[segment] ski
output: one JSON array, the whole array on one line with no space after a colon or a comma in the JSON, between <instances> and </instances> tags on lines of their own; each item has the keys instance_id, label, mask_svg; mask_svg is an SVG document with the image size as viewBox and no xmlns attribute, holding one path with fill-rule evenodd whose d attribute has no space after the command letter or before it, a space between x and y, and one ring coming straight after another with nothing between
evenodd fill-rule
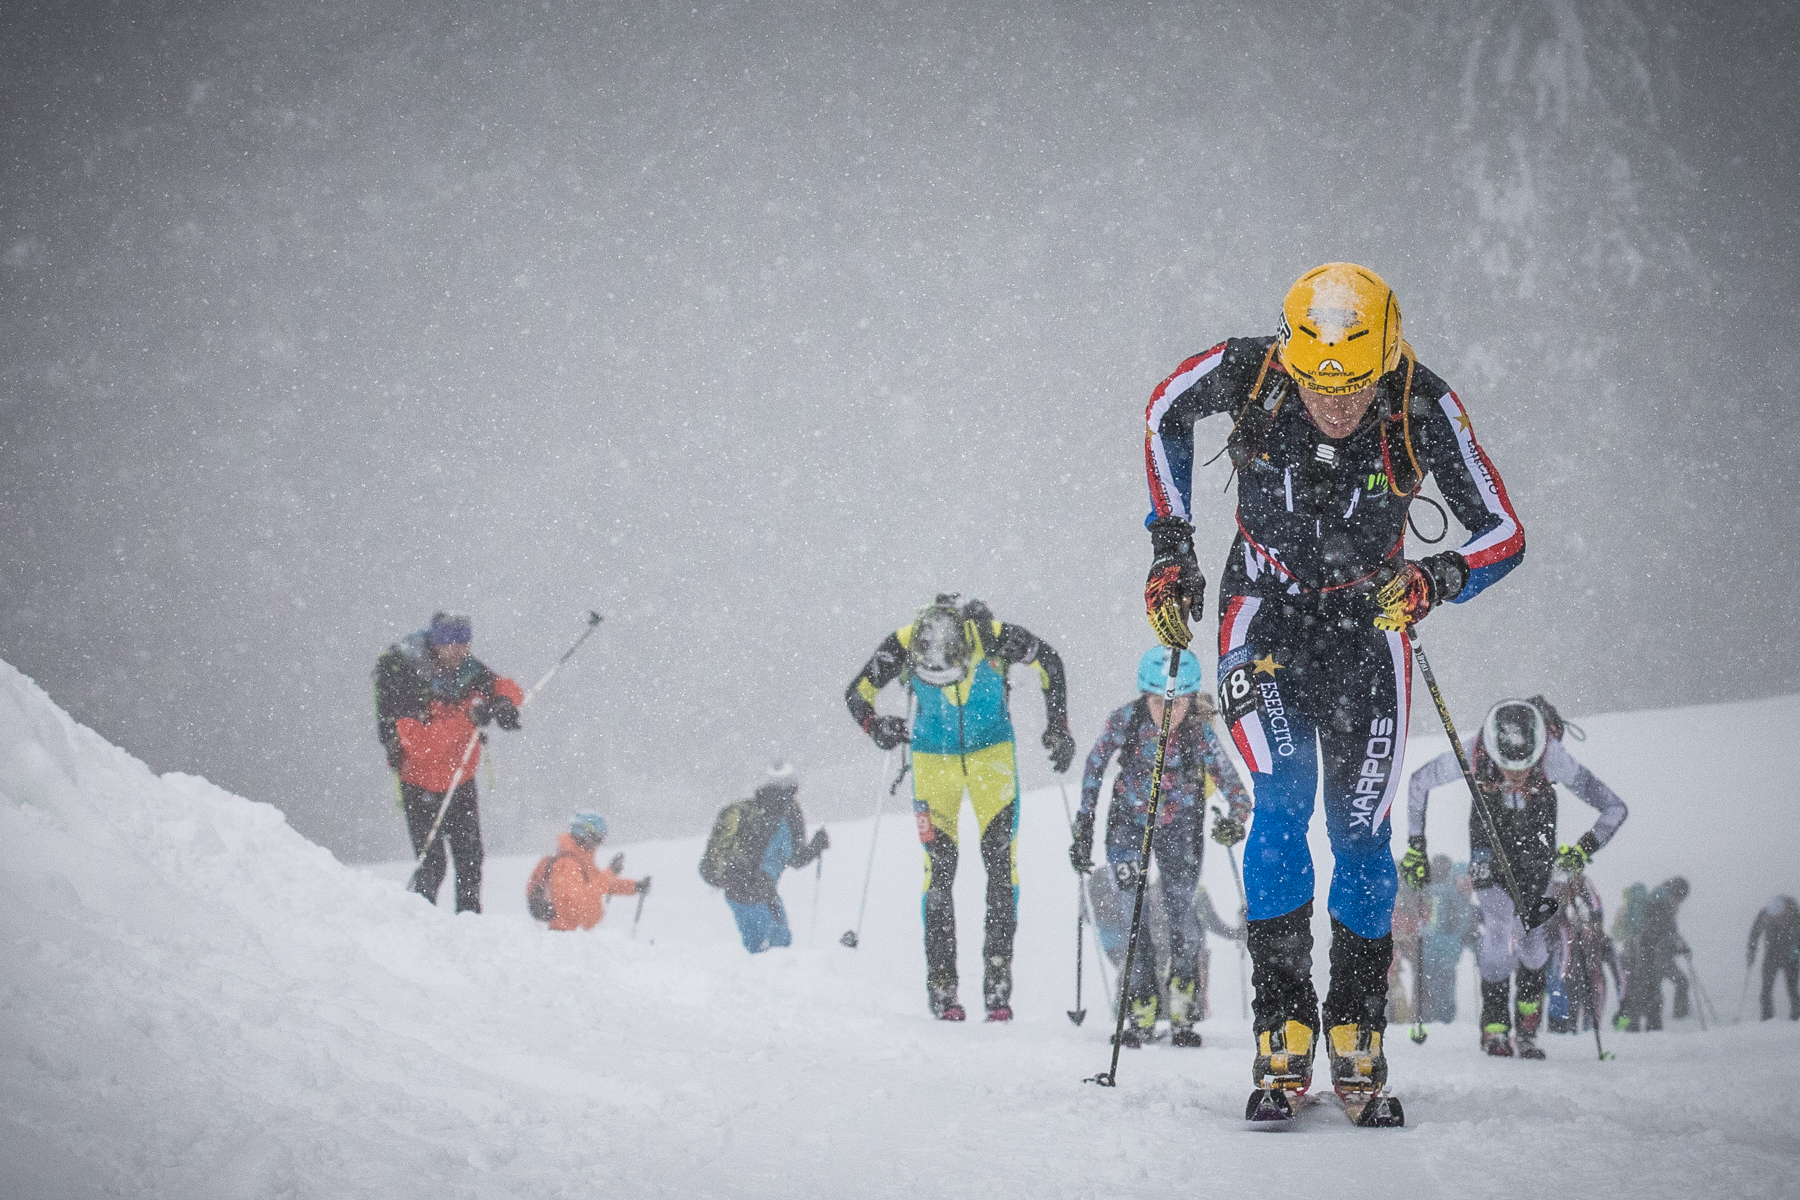
<instances>
[{"instance_id":1,"label":"ski","mask_svg":"<svg viewBox=\"0 0 1800 1200\"><path fill-rule=\"evenodd\" d=\"M1346 1090L1335 1093L1345 1114L1355 1126L1362 1128L1399 1128L1404 1126L1404 1114L1400 1099L1385 1091L1375 1092Z\"/></svg>"},{"instance_id":2,"label":"ski","mask_svg":"<svg viewBox=\"0 0 1800 1200\"><path fill-rule=\"evenodd\" d=\"M1266 1128L1282 1128L1292 1124L1303 1107L1307 1106L1305 1093L1291 1095L1286 1089L1272 1088L1257 1088L1250 1094L1246 1107L1245 1120L1251 1124Z\"/></svg>"}]
</instances>

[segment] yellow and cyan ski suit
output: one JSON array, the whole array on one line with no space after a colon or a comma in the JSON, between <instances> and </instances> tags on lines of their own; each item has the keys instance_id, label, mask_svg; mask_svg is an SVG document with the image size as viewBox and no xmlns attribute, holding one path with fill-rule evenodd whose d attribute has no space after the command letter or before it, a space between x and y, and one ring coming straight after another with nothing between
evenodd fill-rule
<instances>
[{"instance_id":1,"label":"yellow and cyan ski suit","mask_svg":"<svg viewBox=\"0 0 1800 1200\"><path fill-rule=\"evenodd\" d=\"M1017 663L1034 666L1044 693L1049 727L1067 731L1066 685L1060 656L1021 626L1003 623L981 609L964 627L972 658L961 682L941 687L927 684L906 670L914 625L888 636L845 692L851 715L867 730L875 715L874 700L881 687L904 675L917 704L910 735L915 822L926 855L922 904L928 985L953 988L957 980L957 948L952 887L958 863L959 823L963 792L967 791L980 829L980 849L988 880L984 951L984 999L989 1010L1008 1006L1017 905L1016 842L1019 788L1006 670Z\"/></svg>"}]
</instances>

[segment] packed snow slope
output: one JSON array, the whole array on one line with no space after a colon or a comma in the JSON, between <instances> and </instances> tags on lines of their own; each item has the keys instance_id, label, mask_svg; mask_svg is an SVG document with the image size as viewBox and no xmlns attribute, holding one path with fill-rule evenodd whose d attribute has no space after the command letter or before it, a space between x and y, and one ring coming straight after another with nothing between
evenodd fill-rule
<instances>
[{"instance_id":1,"label":"packed snow slope","mask_svg":"<svg viewBox=\"0 0 1800 1200\"><path fill-rule=\"evenodd\" d=\"M160 776L68 718L29 680L0 664L0 920L8 968L0 986L0 1195L225 1197L890 1196L1055 1197L1267 1193L1404 1196L1788 1196L1797 1177L1800 1027L1788 1021L1615 1038L1617 1061L1596 1063L1589 1039L1552 1037L1546 1064L1480 1058L1469 1013L1418 1048L1399 1038L1391 1066L1410 1118L1405 1131L1356 1131L1325 1105L1273 1140L1241 1124L1250 1053L1231 946L1215 942L1214 1008L1205 1049L1128 1052L1114 1091L1080 1082L1107 1064L1105 1001L1089 983L1086 1024L1070 1024L1074 904L1061 801L1053 788L1024 798L1017 1021L1009 1027L934 1024L924 1012L917 910L918 854L904 816L881 822L862 949L835 942L855 916L871 822L833 826L814 938L812 873L790 875L785 888L800 944L788 952L745 956L722 904L694 875L698 839L625 847L630 871L657 876L634 940L628 899L592 934L549 935L522 914L523 859L493 863L486 916L451 917L377 872L348 869L289 829L278 812L181 774ZM1702 709L1596 717L1578 754L1633 803L1633 818L1596 867L1609 899L1630 879L1684 870L1695 883L1687 931L1727 1021L1741 975L1738 950L1757 903L1796 884L1789 816L1799 796L1783 761L1800 718L1800 697ZM975 977L978 870L959 879L965 979ZM1460 806L1442 792L1434 826L1446 849L1459 841ZM1215 896L1232 891L1221 854L1206 869Z\"/></svg>"}]
</instances>

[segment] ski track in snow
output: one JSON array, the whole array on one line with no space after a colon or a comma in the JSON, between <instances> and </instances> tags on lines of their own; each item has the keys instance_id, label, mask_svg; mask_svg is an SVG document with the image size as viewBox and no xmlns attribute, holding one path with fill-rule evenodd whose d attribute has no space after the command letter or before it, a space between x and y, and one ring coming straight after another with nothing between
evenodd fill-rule
<instances>
[{"instance_id":1,"label":"ski track in snow","mask_svg":"<svg viewBox=\"0 0 1800 1200\"><path fill-rule=\"evenodd\" d=\"M856 910L871 821L833 825L815 938L811 870L784 880L797 948L752 958L742 952L723 902L696 877L700 838L625 847L628 873L656 875L635 941L628 898L592 934L547 934L524 915L525 858L489 860L486 917L455 917L401 891L405 865L350 869L291 831L278 812L179 773L160 777L64 715L28 679L0 664L0 918L9 966L0 989L0 1193L9 1196L331 1197L826 1196L1070 1197L1330 1191L1389 1196L1790 1196L1799 1160L1800 1026L1786 1021L1607 1038L1618 1060L1595 1063L1591 1037L1547 1037L1550 1062L1489 1061L1478 1054L1466 960L1461 1019L1415 1048L1396 1027L1389 1059L1410 1123L1404 1131L1355 1131L1327 1099L1285 1133L1254 1132L1241 1122L1252 1041L1239 1009L1235 947L1213 941L1213 1005L1205 1049L1126 1051L1113 1091L1080 1082L1108 1063L1106 1004L1089 958L1086 1025L1069 1024L1074 901L1061 803L1054 788L1025 797L1015 1024L939 1025L925 1016L917 895L919 855L899 800L883 825L862 950L835 945ZM1634 815L1595 867L1609 902L1626 882L1686 870L1696 887L1683 924L1723 1017L1735 1008L1747 924L1768 893L1789 889L1793 841L1779 821L1799 797L1780 760L1800 712L1795 699L1593 718L1577 754L1631 802ZM964 980L978 979L980 864L966 862L957 883ZM1462 846L1467 805L1446 788L1433 801L1434 850ZM1664 749L1694 727L1713 735L1670 772ZM1215 847L1206 879L1228 909L1230 873ZM1563 831L1585 829L1589 811L1569 802ZM1414 739L1413 766L1444 742Z\"/></svg>"}]
</instances>

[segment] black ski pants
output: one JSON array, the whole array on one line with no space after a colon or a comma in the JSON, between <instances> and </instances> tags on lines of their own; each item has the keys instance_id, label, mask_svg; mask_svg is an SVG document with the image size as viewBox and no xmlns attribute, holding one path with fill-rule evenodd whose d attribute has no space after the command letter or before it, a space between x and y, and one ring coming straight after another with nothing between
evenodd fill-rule
<instances>
[{"instance_id":1,"label":"black ski pants","mask_svg":"<svg viewBox=\"0 0 1800 1200\"><path fill-rule=\"evenodd\" d=\"M1202 866L1202 810L1197 807L1174 808L1168 822L1159 822L1151 840L1168 932L1169 974L1171 985L1191 994L1198 990L1203 939L1195 912L1197 886ZM1118 883L1120 938L1128 941L1136 891L1136 872L1140 863L1144 823L1133 819L1123 802L1115 802L1110 809L1106 835L1106 857ZM1128 1001L1135 1006L1152 1000L1159 995L1158 965L1161 953L1152 933L1147 900L1128 988Z\"/></svg>"},{"instance_id":2,"label":"black ski pants","mask_svg":"<svg viewBox=\"0 0 1800 1200\"><path fill-rule=\"evenodd\" d=\"M1009 1002L1012 955L1017 923L1017 891L1014 875L1014 845L1017 829L1017 801L1001 809L980 833L979 848L986 872L987 885L984 949L984 998L992 1007ZM924 843L927 874L922 905L928 983L953 985L958 981L956 923L952 888L959 860L959 847L955 832L932 827L933 837Z\"/></svg>"},{"instance_id":3,"label":"black ski pants","mask_svg":"<svg viewBox=\"0 0 1800 1200\"><path fill-rule=\"evenodd\" d=\"M1762 1020L1771 1020L1774 1015L1774 988L1777 975L1784 974L1790 1014L1790 1019L1800 1020L1800 983L1796 980L1800 971L1800 959L1790 957L1784 961L1778 960L1774 954L1765 953L1763 965L1760 998Z\"/></svg>"},{"instance_id":4,"label":"black ski pants","mask_svg":"<svg viewBox=\"0 0 1800 1200\"><path fill-rule=\"evenodd\" d=\"M446 843L455 861L455 911L480 912L484 854L478 812L476 782L471 778L463 781L456 789L433 844L415 874L413 889L435 904L447 867ZM402 804L415 857L423 847L445 794L431 792L419 786L401 783Z\"/></svg>"}]
</instances>

